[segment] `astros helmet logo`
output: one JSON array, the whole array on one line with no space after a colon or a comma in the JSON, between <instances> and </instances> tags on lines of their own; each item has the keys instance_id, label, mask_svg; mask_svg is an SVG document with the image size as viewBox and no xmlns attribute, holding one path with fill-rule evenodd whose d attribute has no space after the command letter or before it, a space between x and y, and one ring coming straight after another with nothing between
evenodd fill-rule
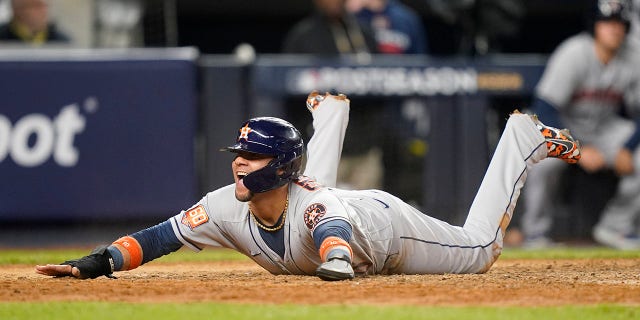
<instances>
[{"instance_id":1,"label":"astros helmet logo","mask_svg":"<svg viewBox=\"0 0 640 320\"><path fill-rule=\"evenodd\" d=\"M248 122L245 126L240 129L240 134L238 138L238 140L245 139L246 141L250 140L248 138L249 133L253 130L250 128Z\"/></svg>"}]
</instances>

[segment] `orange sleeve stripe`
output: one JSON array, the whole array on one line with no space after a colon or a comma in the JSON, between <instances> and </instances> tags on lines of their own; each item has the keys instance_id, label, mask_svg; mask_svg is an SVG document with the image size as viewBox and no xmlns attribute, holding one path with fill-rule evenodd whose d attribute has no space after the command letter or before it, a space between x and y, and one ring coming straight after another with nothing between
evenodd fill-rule
<instances>
[{"instance_id":1,"label":"orange sleeve stripe","mask_svg":"<svg viewBox=\"0 0 640 320\"><path fill-rule=\"evenodd\" d=\"M136 239L130 236L127 236L119 238L112 244L122 253L123 259L123 263L122 270L130 270L136 268L142 264L143 257L143 253L142 249L140 245Z\"/></svg>"},{"instance_id":2,"label":"orange sleeve stripe","mask_svg":"<svg viewBox=\"0 0 640 320\"><path fill-rule=\"evenodd\" d=\"M353 253L350 245L346 241L338 237L332 236L326 238L322 243L320 247L319 252L322 261L326 261L326 255L333 249L340 247L345 247L349 253L351 257L353 257Z\"/></svg>"}]
</instances>

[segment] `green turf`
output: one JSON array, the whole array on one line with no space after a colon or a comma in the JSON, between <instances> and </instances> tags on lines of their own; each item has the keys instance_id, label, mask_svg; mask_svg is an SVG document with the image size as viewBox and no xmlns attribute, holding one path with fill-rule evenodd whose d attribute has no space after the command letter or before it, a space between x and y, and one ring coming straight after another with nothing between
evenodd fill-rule
<instances>
[{"instance_id":1,"label":"green turf","mask_svg":"<svg viewBox=\"0 0 640 320\"><path fill-rule=\"evenodd\" d=\"M74 258L78 258L90 253L91 249L36 249L22 250L10 249L0 250L0 265L15 264L38 264L57 263ZM176 252L160 258L154 261L171 262L213 261L232 260L243 260L248 258L234 251L226 249L216 249L204 250L197 253L186 249L182 249Z\"/></svg>"},{"instance_id":2,"label":"green turf","mask_svg":"<svg viewBox=\"0 0 640 320\"><path fill-rule=\"evenodd\" d=\"M602 247L565 247L560 248L533 250L525 250L513 248L506 248L503 253L500 259L577 259L600 258L640 258L640 250L632 251L622 251L614 250ZM54 249L46 250L42 249L20 250L8 249L0 250L0 265L13 264L37 264L56 263L73 258L78 258L89 253L92 249L88 248L86 249ZM197 253L186 249L182 249L176 252L158 259L157 261L172 262L209 261L234 260L243 260L248 258L234 251L226 249L207 249Z\"/></svg>"},{"instance_id":3,"label":"green turf","mask_svg":"<svg viewBox=\"0 0 640 320\"><path fill-rule=\"evenodd\" d=\"M15 319L63 319L67 320L78 319L135 319L139 320L178 319L293 319L330 319L334 320L347 319L466 319L483 320L516 319L520 320L537 319L589 320L594 319L640 319L640 310L634 307L614 306L582 306L535 308L502 307L498 308L484 307L411 307L403 306L381 307L354 305L315 306L301 305L260 305L201 303L184 304L156 303L114 303L50 302L48 303L0 303L0 319L6 320Z\"/></svg>"}]
</instances>

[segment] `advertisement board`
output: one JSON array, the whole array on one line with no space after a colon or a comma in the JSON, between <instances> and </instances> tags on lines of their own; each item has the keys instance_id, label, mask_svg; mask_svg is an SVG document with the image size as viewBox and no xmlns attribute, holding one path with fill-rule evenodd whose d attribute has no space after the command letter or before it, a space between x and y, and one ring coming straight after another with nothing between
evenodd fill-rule
<instances>
[{"instance_id":1,"label":"advertisement board","mask_svg":"<svg viewBox=\"0 0 640 320\"><path fill-rule=\"evenodd\" d=\"M197 201L197 187L194 155L197 103L195 49L183 48L173 50L105 51L10 51L0 53L0 182L0 220L51 220L75 218L105 219L120 218L140 218L173 214Z\"/></svg>"}]
</instances>

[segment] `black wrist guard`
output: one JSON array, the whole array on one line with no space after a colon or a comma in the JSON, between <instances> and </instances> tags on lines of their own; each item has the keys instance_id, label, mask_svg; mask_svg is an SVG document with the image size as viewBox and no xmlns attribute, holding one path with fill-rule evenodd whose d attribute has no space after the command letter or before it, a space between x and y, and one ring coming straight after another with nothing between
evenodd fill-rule
<instances>
[{"instance_id":1,"label":"black wrist guard","mask_svg":"<svg viewBox=\"0 0 640 320\"><path fill-rule=\"evenodd\" d=\"M70 265L79 269L80 273L79 279L84 279L89 278L93 279L103 275L112 278L116 278L112 275L114 266L113 259L106 246L101 246L96 248L88 255L79 259L69 260L62 263L64 265Z\"/></svg>"}]
</instances>

